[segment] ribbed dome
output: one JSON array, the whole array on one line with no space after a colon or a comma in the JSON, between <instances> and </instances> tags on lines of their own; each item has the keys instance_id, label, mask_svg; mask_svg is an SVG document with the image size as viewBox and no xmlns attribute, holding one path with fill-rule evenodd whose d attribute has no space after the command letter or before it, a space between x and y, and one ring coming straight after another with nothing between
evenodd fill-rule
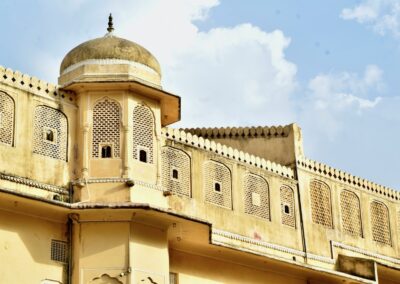
<instances>
[{"instance_id":1,"label":"ribbed dome","mask_svg":"<svg viewBox=\"0 0 400 284\"><path fill-rule=\"evenodd\" d=\"M161 68L156 58L147 50L141 46L131 41L114 36L111 32L103 37L90 40L79 45L70 51L64 58L61 64L60 73L61 74L69 67L81 62L88 60L111 59L124 60L137 63L142 64L152 69L161 76Z\"/></svg>"}]
</instances>

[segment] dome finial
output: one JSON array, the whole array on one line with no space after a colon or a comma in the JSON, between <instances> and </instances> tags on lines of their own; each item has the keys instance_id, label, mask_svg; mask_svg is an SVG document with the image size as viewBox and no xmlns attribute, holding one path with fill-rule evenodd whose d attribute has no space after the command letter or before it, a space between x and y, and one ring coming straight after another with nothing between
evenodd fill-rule
<instances>
[{"instance_id":1,"label":"dome finial","mask_svg":"<svg viewBox=\"0 0 400 284\"><path fill-rule=\"evenodd\" d=\"M114 31L113 22L113 18L111 13L110 12L109 18L107 31L110 33Z\"/></svg>"}]
</instances>

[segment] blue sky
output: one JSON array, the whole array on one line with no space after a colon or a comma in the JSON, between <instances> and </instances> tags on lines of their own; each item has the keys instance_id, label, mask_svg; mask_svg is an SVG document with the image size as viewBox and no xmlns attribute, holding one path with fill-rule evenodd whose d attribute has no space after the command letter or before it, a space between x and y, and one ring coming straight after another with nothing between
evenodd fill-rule
<instances>
[{"instance_id":1,"label":"blue sky","mask_svg":"<svg viewBox=\"0 0 400 284\"><path fill-rule=\"evenodd\" d=\"M399 129L400 87L400 0L323 1L203 0L145 0L123 1L83 0L62 1L58 0L19 1L1 0L0 15L2 19L0 65L31 74L56 84L59 66L64 55L79 43L105 34L108 13L113 11L117 35L136 41L146 47L159 59L163 72L163 87L181 96L183 101L182 122L176 126L237 126L286 124L296 122L302 127L306 156L379 183L399 189L400 133Z\"/></svg>"}]
</instances>

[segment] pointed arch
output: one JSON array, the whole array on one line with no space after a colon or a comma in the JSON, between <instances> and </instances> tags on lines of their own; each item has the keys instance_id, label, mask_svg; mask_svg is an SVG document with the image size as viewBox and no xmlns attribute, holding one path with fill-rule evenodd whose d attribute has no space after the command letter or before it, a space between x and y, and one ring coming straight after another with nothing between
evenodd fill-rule
<instances>
[{"instance_id":1,"label":"pointed arch","mask_svg":"<svg viewBox=\"0 0 400 284\"><path fill-rule=\"evenodd\" d=\"M120 158L120 146L121 124L121 109L120 105L117 101L110 99L106 97L96 102L93 107L93 115L92 138L92 158L101 158L102 147L111 147L112 158Z\"/></svg>"},{"instance_id":2,"label":"pointed arch","mask_svg":"<svg viewBox=\"0 0 400 284\"><path fill-rule=\"evenodd\" d=\"M314 223L319 224L327 228L332 228L333 226L332 214L331 201L331 194L329 186L325 183L321 181L317 180L312 180L310 183L310 195L311 203L312 219Z\"/></svg>"},{"instance_id":3,"label":"pointed arch","mask_svg":"<svg viewBox=\"0 0 400 284\"><path fill-rule=\"evenodd\" d=\"M164 146L161 151L162 163L162 181L163 187L177 194L189 197L191 196L191 160L189 155L185 152L179 149L173 148L174 147Z\"/></svg>"},{"instance_id":4,"label":"pointed arch","mask_svg":"<svg viewBox=\"0 0 400 284\"><path fill-rule=\"evenodd\" d=\"M270 220L270 207L269 186L267 181L263 177L253 174L249 173L244 176L243 183L245 198L245 213L269 220Z\"/></svg>"},{"instance_id":5,"label":"pointed arch","mask_svg":"<svg viewBox=\"0 0 400 284\"><path fill-rule=\"evenodd\" d=\"M154 115L151 109L147 106L143 104L139 104L134 107L132 118L133 122L132 141L133 139L133 158L150 164L154 163L154 144L155 122ZM145 160L143 159L144 155L147 156Z\"/></svg>"},{"instance_id":6,"label":"pointed arch","mask_svg":"<svg viewBox=\"0 0 400 284\"><path fill-rule=\"evenodd\" d=\"M67 161L68 139L68 120L65 114L59 110L45 105L39 105L35 107L34 116L34 122L33 145L33 153L38 154L56 159Z\"/></svg>"},{"instance_id":7,"label":"pointed arch","mask_svg":"<svg viewBox=\"0 0 400 284\"><path fill-rule=\"evenodd\" d=\"M353 192L347 190L343 190L340 194L341 217L342 221L342 227L344 232L354 236L363 237L361 217L360 201L357 195Z\"/></svg>"},{"instance_id":8,"label":"pointed arch","mask_svg":"<svg viewBox=\"0 0 400 284\"><path fill-rule=\"evenodd\" d=\"M225 165L219 162L210 160L205 162L203 172L204 170L204 178L205 196L206 202L212 203L216 205L230 209L232 209L232 187L231 172L229 168Z\"/></svg>"},{"instance_id":9,"label":"pointed arch","mask_svg":"<svg viewBox=\"0 0 400 284\"><path fill-rule=\"evenodd\" d=\"M282 185L280 189L281 209L281 218L282 224L295 228L296 226L295 203L294 192L292 188L286 185Z\"/></svg>"},{"instance_id":10,"label":"pointed arch","mask_svg":"<svg viewBox=\"0 0 400 284\"><path fill-rule=\"evenodd\" d=\"M383 203L379 201L373 200L370 205L371 221L371 225L373 240L380 243L391 246L392 244L390 228L390 224L389 211L387 206Z\"/></svg>"},{"instance_id":11,"label":"pointed arch","mask_svg":"<svg viewBox=\"0 0 400 284\"><path fill-rule=\"evenodd\" d=\"M12 146L14 145L14 136L15 126L14 128L15 120L15 101L11 96L4 92L0 91L0 142L7 145Z\"/></svg>"}]
</instances>

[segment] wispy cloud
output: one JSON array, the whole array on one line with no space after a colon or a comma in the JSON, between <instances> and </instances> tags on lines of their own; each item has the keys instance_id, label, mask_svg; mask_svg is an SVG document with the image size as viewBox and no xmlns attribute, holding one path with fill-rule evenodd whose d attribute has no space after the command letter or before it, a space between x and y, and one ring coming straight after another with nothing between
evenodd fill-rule
<instances>
[{"instance_id":1,"label":"wispy cloud","mask_svg":"<svg viewBox=\"0 0 400 284\"><path fill-rule=\"evenodd\" d=\"M376 32L381 35L389 34L397 38L400 37L400 0L365 0L354 7L348 8L343 9L341 13L341 17L346 20L354 20L361 24L365 24L370 27Z\"/></svg>"}]
</instances>

